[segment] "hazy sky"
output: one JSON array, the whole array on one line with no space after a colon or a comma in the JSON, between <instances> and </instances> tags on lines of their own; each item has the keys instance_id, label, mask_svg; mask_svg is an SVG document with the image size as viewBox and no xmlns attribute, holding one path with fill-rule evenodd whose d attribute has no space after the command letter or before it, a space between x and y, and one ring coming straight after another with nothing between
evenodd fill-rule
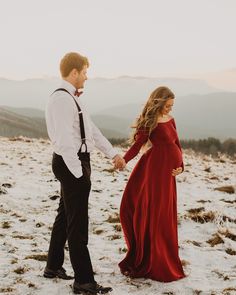
<instances>
[{"instance_id":1,"label":"hazy sky","mask_svg":"<svg viewBox=\"0 0 236 295\"><path fill-rule=\"evenodd\" d=\"M86 0L0 0L0 77L19 79L59 75L58 65L61 57L68 51L77 51L87 56L92 64L88 72L91 77L116 77L121 75L144 76L190 76L195 74L219 71L236 67L236 40L235 36L236 26L236 0Z\"/></svg>"}]
</instances>

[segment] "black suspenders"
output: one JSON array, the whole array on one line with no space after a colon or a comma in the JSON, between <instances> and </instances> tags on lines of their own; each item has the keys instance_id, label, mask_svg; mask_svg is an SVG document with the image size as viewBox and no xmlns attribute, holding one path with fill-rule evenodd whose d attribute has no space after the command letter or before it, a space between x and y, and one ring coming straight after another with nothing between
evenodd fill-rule
<instances>
[{"instance_id":1,"label":"black suspenders","mask_svg":"<svg viewBox=\"0 0 236 295\"><path fill-rule=\"evenodd\" d=\"M81 139L82 143L78 152L79 153L81 153L82 146L85 145L85 153L87 153L87 147L85 133L84 123L83 116L81 109L74 97L72 96L70 92L63 88L59 88L57 89L52 93L54 93L58 91L63 91L68 93L73 99L77 107L79 116L80 127Z\"/></svg>"}]
</instances>

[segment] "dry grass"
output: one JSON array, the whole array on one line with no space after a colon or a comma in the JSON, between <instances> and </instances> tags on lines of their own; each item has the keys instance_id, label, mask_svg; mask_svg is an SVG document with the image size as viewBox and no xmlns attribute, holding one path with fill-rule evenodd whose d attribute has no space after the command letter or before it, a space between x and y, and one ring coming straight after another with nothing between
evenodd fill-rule
<instances>
[{"instance_id":1,"label":"dry grass","mask_svg":"<svg viewBox=\"0 0 236 295\"><path fill-rule=\"evenodd\" d=\"M223 215L222 218L223 221L226 222L236 223L236 219L234 219L230 217Z\"/></svg>"},{"instance_id":2,"label":"dry grass","mask_svg":"<svg viewBox=\"0 0 236 295\"><path fill-rule=\"evenodd\" d=\"M17 137L18 136L10 138L7 140L12 141L22 141L28 143L32 142L34 141L26 137L21 136Z\"/></svg>"},{"instance_id":3,"label":"dry grass","mask_svg":"<svg viewBox=\"0 0 236 295\"><path fill-rule=\"evenodd\" d=\"M191 244L195 245L193 246L201 247L201 243L200 243L196 241L186 240L186 243Z\"/></svg>"},{"instance_id":4,"label":"dry grass","mask_svg":"<svg viewBox=\"0 0 236 295\"><path fill-rule=\"evenodd\" d=\"M0 195L3 194L7 194L7 190L1 187L0 188Z\"/></svg>"},{"instance_id":5,"label":"dry grass","mask_svg":"<svg viewBox=\"0 0 236 295\"><path fill-rule=\"evenodd\" d=\"M21 240L26 239L27 239L31 240L35 238L32 236L25 236L19 235L15 235L11 237L14 237L12 238L23 239Z\"/></svg>"},{"instance_id":6,"label":"dry grass","mask_svg":"<svg viewBox=\"0 0 236 295\"><path fill-rule=\"evenodd\" d=\"M29 284L28 282L28 287L31 288L36 288L36 285L35 284L30 282Z\"/></svg>"},{"instance_id":7,"label":"dry grass","mask_svg":"<svg viewBox=\"0 0 236 295\"><path fill-rule=\"evenodd\" d=\"M4 183L3 182L2 187L8 188L12 188L13 185L9 183Z\"/></svg>"},{"instance_id":8,"label":"dry grass","mask_svg":"<svg viewBox=\"0 0 236 295\"><path fill-rule=\"evenodd\" d=\"M105 231L101 229L97 229L93 231L94 234L99 235L103 233Z\"/></svg>"},{"instance_id":9,"label":"dry grass","mask_svg":"<svg viewBox=\"0 0 236 295\"><path fill-rule=\"evenodd\" d=\"M230 239L234 241L236 241L236 235L228 231L225 232L225 237Z\"/></svg>"},{"instance_id":10,"label":"dry grass","mask_svg":"<svg viewBox=\"0 0 236 295\"><path fill-rule=\"evenodd\" d=\"M99 189L93 189L92 192L102 193L103 190Z\"/></svg>"},{"instance_id":11,"label":"dry grass","mask_svg":"<svg viewBox=\"0 0 236 295\"><path fill-rule=\"evenodd\" d=\"M196 208L187 210L187 212L189 212L191 214L196 214L201 212L205 210L205 208L203 207L198 207L200 208Z\"/></svg>"},{"instance_id":12,"label":"dry grass","mask_svg":"<svg viewBox=\"0 0 236 295\"><path fill-rule=\"evenodd\" d=\"M11 261L11 264L15 264L19 261L18 260L17 258L13 258Z\"/></svg>"},{"instance_id":13,"label":"dry grass","mask_svg":"<svg viewBox=\"0 0 236 295\"><path fill-rule=\"evenodd\" d=\"M9 213L10 211L11 210L7 210L3 208L0 208L0 213L5 214Z\"/></svg>"},{"instance_id":14,"label":"dry grass","mask_svg":"<svg viewBox=\"0 0 236 295\"><path fill-rule=\"evenodd\" d=\"M213 176L208 179L212 180L220 180L219 177L215 176Z\"/></svg>"},{"instance_id":15,"label":"dry grass","mask_svg":"<svg viewBox=\"0 0 236 295\"><path fill-rule=\"evenodd\" d=\"M212 247L216 246L214 245L223 244L224 242L224 241L217 233L215 234L214 234L212 238L207 241L207 244L208 242L211 246Z\"/></svg>"},{"instance_id":16,"label":"dry grass","mask_svg":"<svg viewBox=\"0 0 236 295\"><path fill-rule=\"evenodd\" d=\"M213 189L215 190L228 193L231 194L235 193L235 188L232 186L221 186L223 187L218 187Z\"/></svg>"},{"instance_id":17,"label":"dry grass","mask_svg":"<svg viewBox=\"0 0 236 295\"><path fill-rule=\"evenodd\" d=\"M125 253L128 251L127 248L123 247L125 248L119 248L119 252L120 254Z\"/></svg>"},{"instance_id":18,"label":"dry grass","mask_svg":"<svg viewBox=\"0 0 236 295\"><path fill-rule=\"evenodd\" d=\"M204 203L202 204L207 203L211 203L211 201L209 200L198 200L197 203Z\"/></svg>"},{"instance_id":19,"label":"dry grass","mask_svg":"<svg viewBox=\"0 0 236 295\"><path fill-rule=\"evenodd\" d=\"M47 261L47 254L33 254L35 255L30 255L25 257L25 259L31 259L39 261Z\"/></svg>"},{"instance_id":20,"label":"dry grass","mask_svg":"<svg viewBox=\"0 0 236 295\"><path fill-rule=\"evenodd\" d=\"M0 293L6 293L13 292L16 290L10 287L5 287L7 288L0 288Z\"/></svg>"},{"instance_id":21,"label":"dry grass","mask_svg":"<svg viewBox=\"0 0 236 295\"><path fill-rule=\"evenodd\" d=\"M224 281L229 280L229 277L226 275L225 275L219 271L217 270L213 270L212 272L216 274L218 277L219 278L223 279Z\"/></svg>"},{"instance_id":22,"label":"dry grass","mask_svg":"<svg viewBox=\"0 0 236 295\"><path fill-rule=\"evenodd\" d=\"M198 223L204 224L202 223L214 222L212 221L216 220L216 213L212 211L208 211L210 212L201 212L193 213L189 213L186 215L185 216L190 219Z\"/></svg>"},{"instance_id":23,"label":"dry grass","mask_svg":"<svg viewBox=\"0 0 236 295\"><path fill-rule=\"evenodd\" d=\"M106 221L110 223L120 223L120 220L119 215L120 214L116 213L112 216L111 214Z\"/></svg>"},{"instance_id":24,"label":"dry grass","mask_svg":"<svg viewBox=\"0 0 236 295\"><path fill-rule=\"evenodd\" d=\"M115 234L111 236L110 235L110 240L114 240L121 239L121 236L116 234Z\"/></svg>"},{"instance_id":25,"label":"dry grass","mask_svg":"<svg viewBox=\"0 0 236 295\"><path fill-rule=\"evenodd\" d=\"M121 232L122 228L120 224L117 224L113 226L114 228L117 232Z\"/></svg>"},{"instance_id":26,"label":"dry grass","mask_svg":"<svg viewBox=\"0 0 236 295\"><path fill-rule=\"evenodd\" d=\"M28 269L24 267L19 267L13 271L18 274L24 274L27 270L28 272Z\"/></svg>"},{"instance_id":27,"label":"dry grass","mask_svg":"<svg viewBox=\"0 0 236 295\"><path fill-rule=\"evenodd\" d=\"M223 230L219 231L220 234L225 236L225 237L230 239L234 241L236 241L236 234L235 234L231 232L227 229L228 230Z\"/></svg>"},{"instance_id":28,"label":"dry grass","mask_svg":"<svg viewBox=\"0 0 236 295\"><path fill-rule=\"evenodd\" d=\"M114 175L115 170L116 171L114 167L112 167L108 169L104 169L101 171L111 173Z\"/></svg>"},{"instance_id":29,"label":"dry grass","mask_svg":"<svg viewBox=\"0 0 236 295\"><path fill-rule=\"evenodd\" d=\"M228 248L224 251L228 254L231 255L236 255L236 251L232 249Z\"/></svg>"},{"instance_id":30,"label":"dry grass","mask_svg":"<svg viewBox=\"0 0 236 295\"><path fill-rule=\"evenodd\" d=\"M60 198L60 196L58 195L53 195L48 197L52 200L56 200Z\"/></svg>"},{"instance_id":31,"label":"dry grass","mask_svg":"<svg viewBox=\"0 0 236 295\"><path fill-rule=\"evenodd\" d=\"M191 265L189 264L191 263L186 260L181 260L181 263L183 267L186 267L187 265Z\"/></svg>"},{"instance_id":32,"label":"dry grass","mask_svg":"<svg viewBox=\"0 0 236 295\"><path fill-rule=\"evenodd\" d=\"M220 201L224 201L223 202L232 204L236 203L236 199L234 200L230 200L220 199Z\"/></svg>"},{"instance_id":33,"label":"dry grass","mask_svg":"<svg viewBox=\"0 0 236 295\"><path fill-rule=\"evenodd\" d=\"M2 224L2 228L7 229L11 227L10 222L6 221L5 220Z\"/></svg>"},{"instance_id":34,"label":"dry grass","mask_svg":"<svg viewBox=\"0 0 236 295\"><path fill-rule=\"evenodd\" d=\"M231 295L232 294L231 291L236 291L236 288L234 287L227 287L229 288L225 288L223 291L223 295Z\"/></svg>"}]
</instances>

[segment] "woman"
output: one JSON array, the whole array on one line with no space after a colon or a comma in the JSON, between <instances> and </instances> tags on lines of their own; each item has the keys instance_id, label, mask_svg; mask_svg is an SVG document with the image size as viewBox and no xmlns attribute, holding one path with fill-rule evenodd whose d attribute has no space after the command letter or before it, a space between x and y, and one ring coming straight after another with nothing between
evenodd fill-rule
<instances>
[{"instance_id":1,"label":"woman","mask_svg":"<svg viewBox=\"0 0 236 295\"><path fill-rule=\"evenodd\" d=\"M133 137L133 144L124 157L126 164L136 156L142 147L150 141L152 145L142 156L133 170L125 189L121 203L120 216L122 226L128 248L126 256L119 264L122 273L131 277L143 277L164 282L168 282L180 279L185 276L178 253L177 216L176 183L175 177L183 171L182 153L176 129L174 118L169 115L174 103L174 94L166 87L160 87L152 92L140 116L137 120Z\"/></svg>"}]
</instances>

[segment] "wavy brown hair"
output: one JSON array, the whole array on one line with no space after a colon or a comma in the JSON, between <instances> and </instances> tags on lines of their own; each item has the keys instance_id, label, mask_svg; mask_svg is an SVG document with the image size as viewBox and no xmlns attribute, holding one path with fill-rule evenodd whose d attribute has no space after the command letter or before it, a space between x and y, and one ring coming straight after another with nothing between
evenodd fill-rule
<instances>
[{"instance_id":1,"label":"wavy brown hair","mask_svg":"<svg viewBox=\"0 0 236 295\"><path fill-rule=\"evenodd\" d=\"M163 108L168 99L174 99L175 97L174 93L167 87L163 86L157 88L151 93L149 98L145 105L141 114L137 119L134 125L131 127L135 129L135 130L131 138L131 142L132 144L135 140L136 135L139 130L146 130L149 134L150 135L153 130L157 125L157 119L159 115L160 115Z\"/></svg>"}]
</instances>

